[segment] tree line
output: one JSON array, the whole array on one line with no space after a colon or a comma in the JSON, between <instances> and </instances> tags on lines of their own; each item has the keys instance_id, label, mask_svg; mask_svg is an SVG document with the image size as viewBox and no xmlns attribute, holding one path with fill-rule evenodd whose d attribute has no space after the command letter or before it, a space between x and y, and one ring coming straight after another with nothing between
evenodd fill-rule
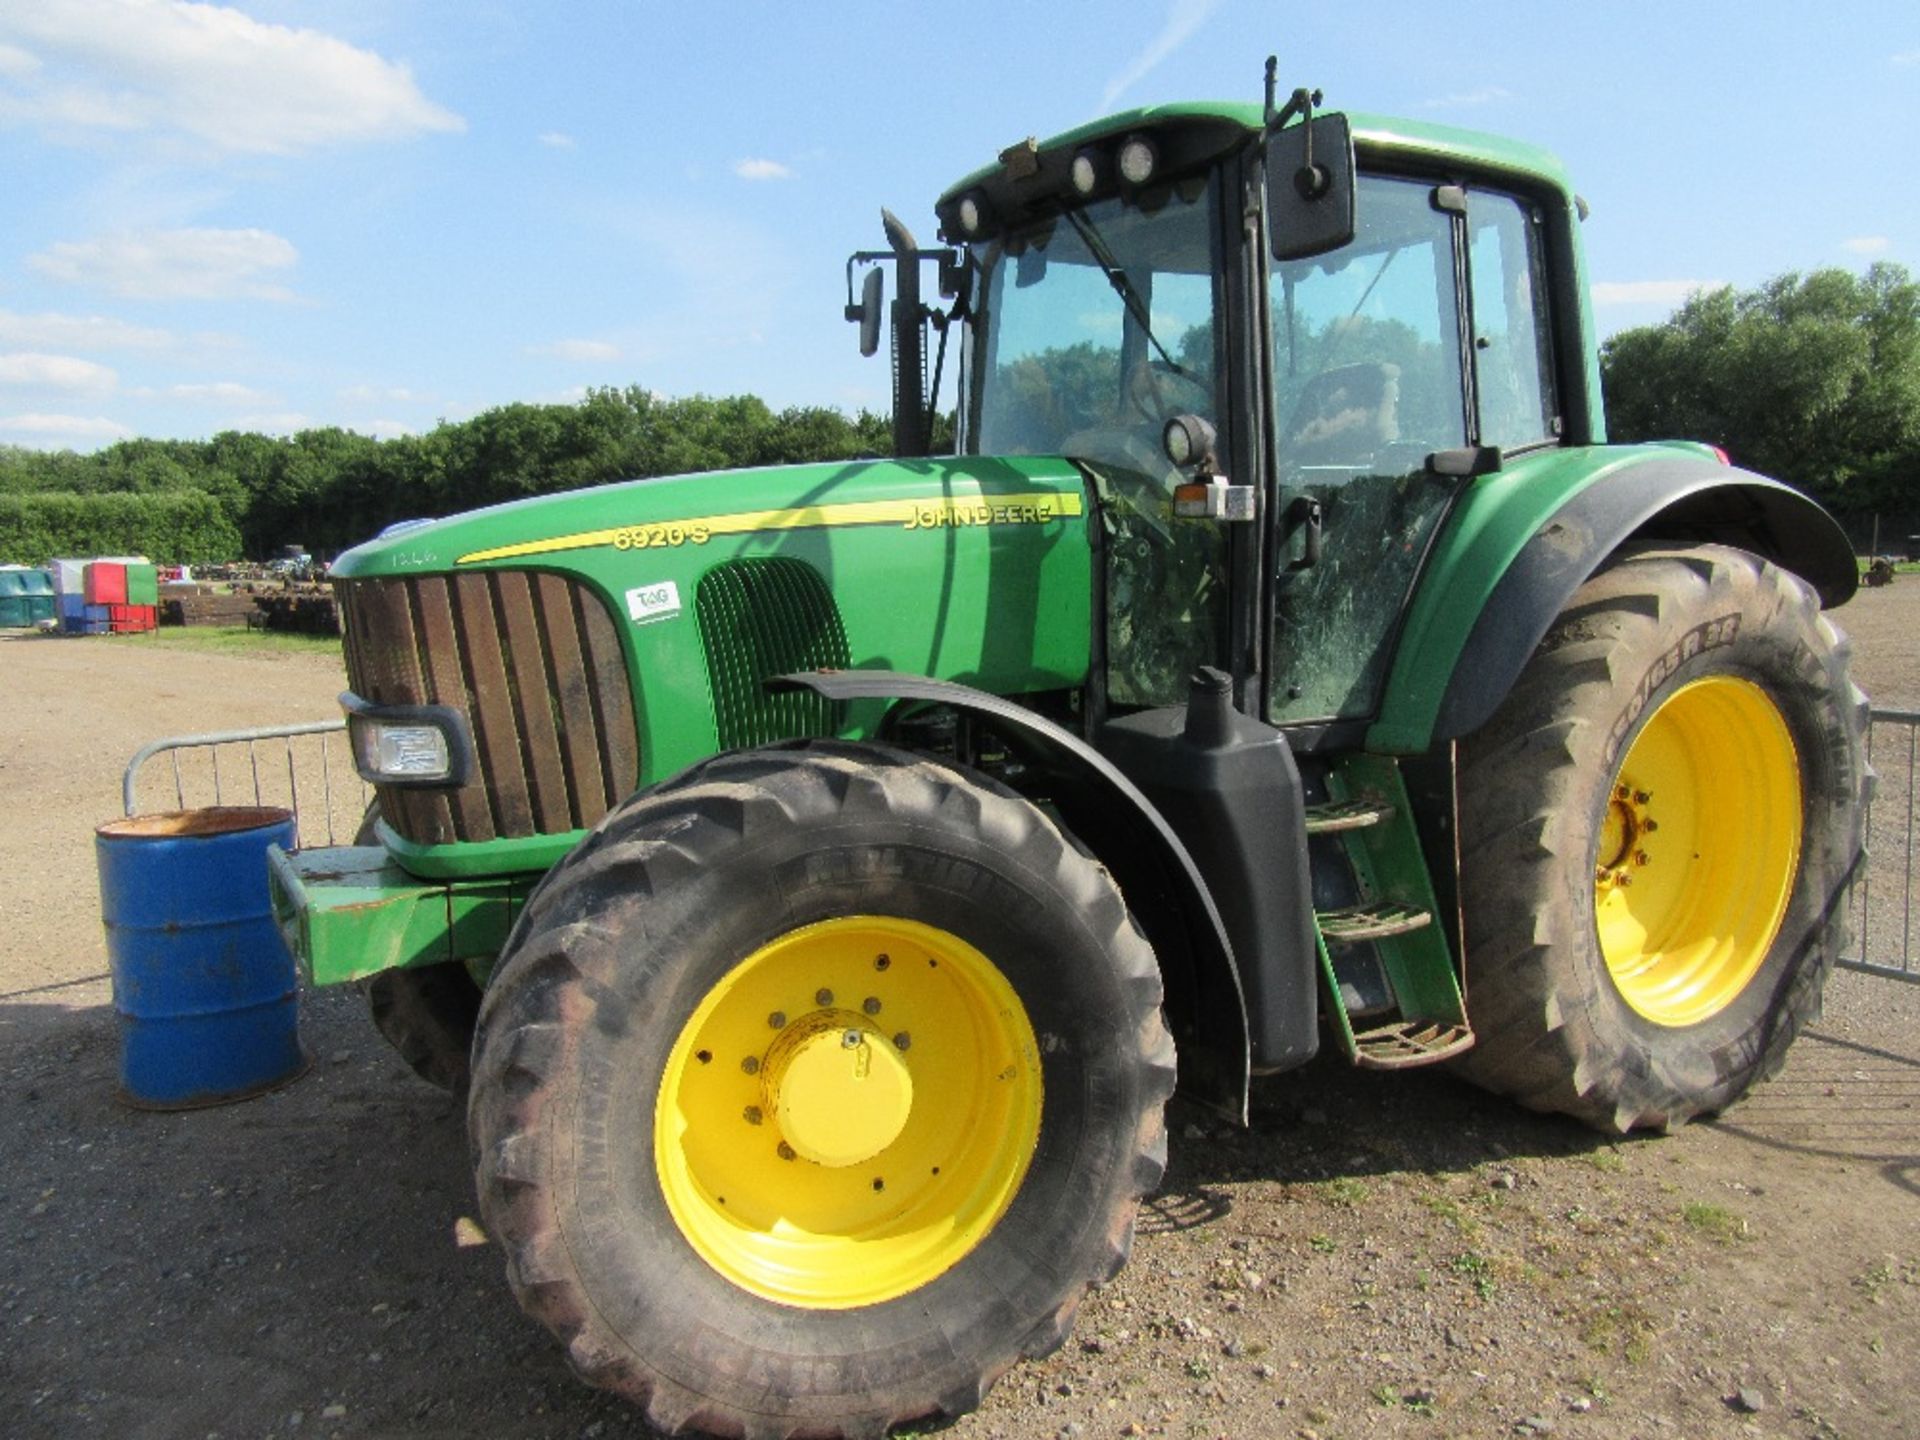
<instances>
[{"instance_id":1,"label":"tree line","mask_svg":"<svg viewBox=\"0 0 1920 1440\"><path fill-rule=\"evenodd\" d=\"M594 390L576 404L508 404L460 422L444 422L425 434L384 440L329 426L284 437L226 431L205 441L128 439L87 455L0 447L0 562L40 563L59 554L146 553L162 561L191 563L267 557L289 543L329 557L399 520L427 517L623 479L807 461L845 460L891 453L891 420L864 410L852 416L827 407L795 407L776 412L754 396L664 399L640 387Z\"/></svg>"},{"instance_id":2,"label":"tree line","mask_svg":"<svg viewBox=\"0 0 1920 1440\"><path fill-rule=\"evenodd\" d=\"M890 421L883 415L810 406L774 411L752 396L663 398L639 387L596 389L574 404L509 404L416 436L380 440L338 428L311 429L285 438L229 431L203 441L134 439L86 455L0 447L0 562L38 563L57 555L143 552L165 561L204 562L268 556L292 542L329 557L391 523L622 479L794 462L844 460L890 453ZM1862 276L1838 269L1783 275L1750 290L1723 288L1696 294L1665 322L1618 333L1602 346L1603 381L1613 439L1690 438L1721 445L1738 464L1794 484L1848 519L1884 514L1891 534L1920 530L1920 289L1902 266L1878 262ZM951 418L942 417L935 448L951 447Z\"/></svg>"}]
</instances>

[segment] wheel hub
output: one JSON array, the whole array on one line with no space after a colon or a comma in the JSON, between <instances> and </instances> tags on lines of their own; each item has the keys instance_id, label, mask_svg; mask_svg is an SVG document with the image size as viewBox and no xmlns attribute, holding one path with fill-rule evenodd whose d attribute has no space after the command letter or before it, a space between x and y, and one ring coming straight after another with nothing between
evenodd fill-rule
<instances>
[{"instance_id":1,"label":"wheel hub","mask_svg":"<svg viewBox=\"0 0 1920 1440\"><path fill-rule=\"evenodd\" d=\"M864 1163L891 1145L905 1127L913 1107L913 1079L898 1050L859 1015L843 1010L820 1010L801 1017L781 1031L761 1063L766 1114L773 1118L781 1137L800 1158L828 1167L840 1168Z\"/></svg>"}]
</instances>

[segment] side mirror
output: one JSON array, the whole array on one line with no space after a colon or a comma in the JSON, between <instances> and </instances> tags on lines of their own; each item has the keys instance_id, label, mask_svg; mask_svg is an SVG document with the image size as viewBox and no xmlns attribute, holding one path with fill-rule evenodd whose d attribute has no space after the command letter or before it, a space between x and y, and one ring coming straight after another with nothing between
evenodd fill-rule
<instances>
[{"instance_id":1,"label":"side mirror","mask_svg":"<svg viewBox=\"0 0 1920 1440\"><path fill-rule=\"evenodd\" d=\"M845 319L860 324L859 343L861 356L868 357L874 356L878 347L884 306L883 299L884 271L878 265L868 270L863 279L861 298L857 304L849 303L845 310Z\"/></svg>"},{"instance_id":2,"label":"side mirror","mask_svg":"<svg viewBox=\"0 0 1920 1440\"><path fill-rule=\"evenodd\" d=\"M1273 258L1279 262L1317 256L1350 243L1355 235L1355 160L1348 117L1337 112L1279 129L1271 133L1266 156L1268 218Z\"/></svg>"}]
</instances>

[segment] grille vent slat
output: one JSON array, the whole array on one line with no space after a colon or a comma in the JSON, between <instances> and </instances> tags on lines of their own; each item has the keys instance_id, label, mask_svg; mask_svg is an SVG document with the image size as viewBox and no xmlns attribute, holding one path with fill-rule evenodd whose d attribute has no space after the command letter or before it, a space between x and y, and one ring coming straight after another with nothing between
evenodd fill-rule
<instances>
[{"instance_id":1,"label":"grille vent slat","mask_svg":"<svg viewBox=\"0 0 1920 1440\"><path fill-rule=\"evenodd\" d=\"M349 682L356 693L378 704L445 704L463 712L475 739L476 775L455 792L378 786L381 813L402 837L425 844L521 837L591 827L639 781L639 752L633 697L616 627L599 596L564 576L500 571L447 577L338 581L335 586L346 621L345 653Z\"/></svg>"},{"instance_id":2,"label":"grille vent slat","mask_svg":"<svg viewBox=\"0 0 1920 1440\"><path fill-rule=\"evenodd\" d=\"M835 733L844 723L844 706L807 693L769 695L763 687L768 678L793 671L848 667L850 653L843 622L824 581L810 564L786 557L754 557L716 566L700 580L694 604L708 664L720 746L729 749L764 744L784 738Z\"/></svg>"}]
</instances>

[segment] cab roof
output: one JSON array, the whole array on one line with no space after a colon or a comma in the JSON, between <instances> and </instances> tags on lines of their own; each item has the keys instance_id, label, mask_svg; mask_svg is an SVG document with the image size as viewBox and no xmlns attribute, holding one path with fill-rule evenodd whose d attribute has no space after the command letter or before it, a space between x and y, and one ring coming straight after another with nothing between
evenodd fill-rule
<instances>
[{"instance_id":1,"label":"cab roof","mask_svg":"<svg viewBox=\"0 0 1920 1440\"><path fill-rule=\"evenodd\" d=\"M1535 189L1548 187L1571 197L1571 183L1559 159L1545 148L1478 131L1359 112L1345 112L1352 128L1356 150L1365 162L1401 160L1428 167L1456 163L1477 171L1499 173ZM1193 102L1136 108L1074 127L1037 143L1040 155L1056 154L1136 132L1203 128L1215 131L1220 137L1213 149L1219 154L1260 131L1264 122L1264 106L1246 102ZM944 215L962 193L997 179L1005 168L1001 162L974 171L944 191L935 207Z\"/></svg>"}]
</instances>

